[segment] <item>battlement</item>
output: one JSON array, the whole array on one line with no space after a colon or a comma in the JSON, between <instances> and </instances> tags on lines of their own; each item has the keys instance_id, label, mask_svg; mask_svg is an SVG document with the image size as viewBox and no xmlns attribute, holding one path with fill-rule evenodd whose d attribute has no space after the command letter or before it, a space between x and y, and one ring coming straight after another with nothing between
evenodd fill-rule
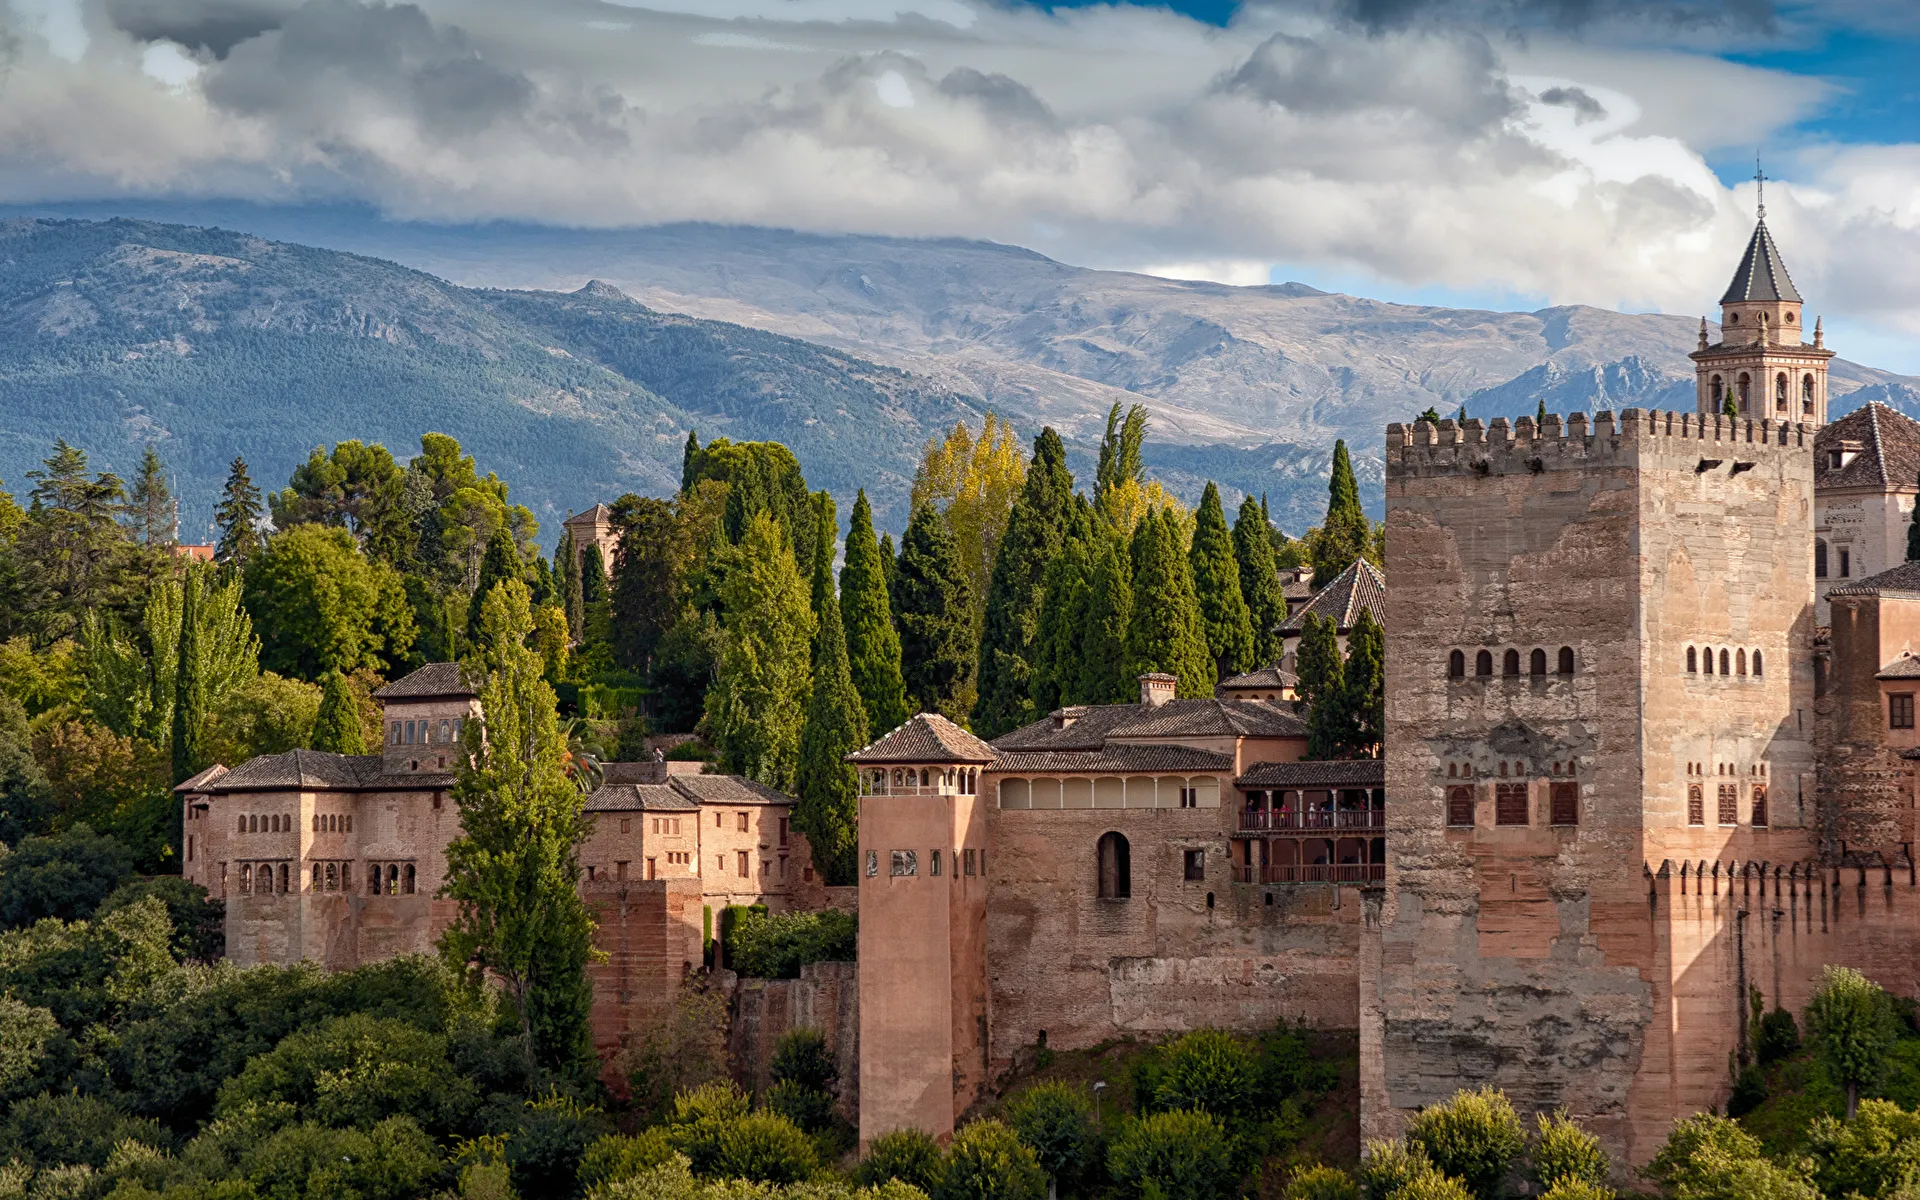
<instances>
[{"instance_id":1,"label":"battlement","mask_svg":"<svg viewBox=\"0 0 1920 1200\"><path fill-rule=\"evenodd\" d=\"M1697 413L1629 408L1620 412L1574 413L1564 419L1552 413L1539 423L1525 415L1512 422L1501 416L1483 424L1478 418L1389 424L1386 428L1386 460L1389 473L1445 473L1452 471L1507 474L1522 469L1536 473L1607 461L1669 443L1694 442L1702 449L1739 446L1741 455L1800 453L1812 447L1815 427L1801 423Z\"/></svg>"},{"instance_id":2,"label":"battlement","mask_svg":"<svg viewBox=\"0 0 1920 1200\"><path fill-rule=\"evenodd\" d=\"M1652 890L1667 889L1676 894L1711 895L1754 894L1779 896L1808 895L1840 887L1846 881L1863 888L1871 881L1889 887L1897 881L1912 885L1917 884L1915 864L1902 846L1894 855L1850 853L1843 863L1823 863L1812 860L1783 863L1747 860L1683 860L1676 865L1671 859L1663 860L1656 869L1650 864L1642 868Z\"/></svg>"}]
</instances>

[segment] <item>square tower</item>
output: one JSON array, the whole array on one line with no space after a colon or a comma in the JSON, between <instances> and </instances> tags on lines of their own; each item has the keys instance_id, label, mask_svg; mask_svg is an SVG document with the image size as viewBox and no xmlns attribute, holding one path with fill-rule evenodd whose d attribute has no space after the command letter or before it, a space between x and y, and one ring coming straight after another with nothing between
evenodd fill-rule
<instances>
[{"instance_id":1,"label":"square tower","mask_svg":"<svg viewBox=\"0 0 1920 1200\"><path fill-rule=\"evenodd\" d=\"M1827 349L1817 320L1812 345L1805 345L1803 304L1764 222L1764 208L1745 254L1722 300L1721 342L1710 345L1706 320L1702 318L1698 348L1690 357L1696 363L1698 413L1706 415L1723 414L1730 399L1738 417L1819 425L1826 423L1828 396L1827 368L1835 353Z\"/></svg>"}]
</instances>

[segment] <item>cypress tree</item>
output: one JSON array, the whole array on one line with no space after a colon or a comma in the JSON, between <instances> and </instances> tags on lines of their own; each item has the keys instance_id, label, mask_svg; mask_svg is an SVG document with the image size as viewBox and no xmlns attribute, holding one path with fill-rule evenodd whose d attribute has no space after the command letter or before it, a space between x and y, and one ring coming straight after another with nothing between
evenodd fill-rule
<instances>
[{"instance_id":1,"label":"cypress tree","mask_svg":"<svg viewBox=\"0 0 1920 1200\"><path fill-rule=\"evenodd\" d=\"M1252 636L1254 665L1278 665L1283 654L1284 640L1277 631L1286 619L1285 599L1278 577L1270 531L1262 507L1249 495L1241 504L1233 531L1233 539L1243 595L1249 614L1249 623Z\"/></svg>"},{"instance_id":2,"label":"cypress tree","mask_svg":"<svg viewBox=\"0 0 1920 1200\"><path fill-rule=\"evenodd\" d=\"M673 502L656 498L622 495L611 508L618 537L614 569L609 584L610 638L616 662L630 671L649 673L659 642L687 611L686 577L692 556Z\"/></svg>"},{"instance_id":3,"label":"cypress tree","mask_svg":"<svg viewBox=\"0 0 1920 1200\"><path fill-rule=\"evenodd\" d=\"M579 587L582 628L581 642L605 642L608 638L611 612L610 583L602 553L598 544L587 546L582 559Z\"/></svg>"},{"instance_id":4,"label":"cypress tree","mask_svg":"<svg viewBox=\"0 0 1920 1200\"><path fill-rule=\"evenodd\" d=\"M824 489L813 494L815 547L814 566L811 576L811 604L815 613L819 614L830 599L838 608L838 601L831 569L834 545L837 539L837 506L830 493ZM844 623L842 623L842 640L844 645Z\"/></svg>"},{"instance_id":5,"label":"cypress tree","mask_svg":"<svg viewBox=\"0 0 1920 1200\"><path fill-rule=\"evenodd\" d=\"M1310 613L1303 624L1301 639L1296 659L1296 672L1299 678L1297 707L1306 709L1309 728L1307 758L1319 760L1337 757L1349 741L1344 666L1337 640L1337 630L1331 621Z\"/></svg>"},{"instance_id":6,"label":"cypress tree","mask_svg":"<svg viewBox=\"0 0 1920 1200\"><path fill-rule=\"evenodd\" d=\"M1245 602L1233 536L1226 523L1218 489L1211 480L1207 483L1198 511L1189 555L1195 593L1199 604L1206 641L1216 667L1216 677L1243 672L1252 668L1254 643L1248 606Z\"/></svg>"},{"instance_id":7,"label":"cypress tree","mask_svg":"<svg viewBox=\"0 0 1920 1200\"><path fill-rule=\"evenodd\" d=\"M1082 702L1080 686L1085 664L1084 639L1089 608L1091 566L1084 540L1073 537L1047 569L1036 641L1036 658L1033 674L1033 701L1036 711L1044 714L1064 705Z\"/></svg>"},{"instance_id":8,"label":"cypress tree","mask_svg":"<svg viewBox=\"0 0 1920 1200\"><path fill-rule=\"evenodd\" d=\"M237 456L233 461L215 514L220 534L215 553L216 562L243 569L250 556L264 544L258 528L264 509L261 492L251 479L245 461Z\"/></svg>"},{"instance_id":9,"label":"cypress tree","mask_svg":"<svg viewBox=\"0 0 1920 1200\"><path fill-rule=\"evenodd\" d=\"M1182 698L1211 697L1216 682L1213 661L1207 647L1199 607L1193 588L1191 568L1179 545L1178 517L1165 508L1142 519L1135 530L1131 549L1134 596L1126 646L1127 678L1132 679L1147 672L1165 672L1179 677L1177 695Z\"/></svg>"},{"instance_id":10,"label":"cypress tree","mask_svg":"<svg viewBox=\"0 0 1920 1200\"><path fill-rule=\"evenodd\" d=\"M979 653L978 690L973 722L974 730L985 739L994 737L1034 720L1031 673L1045 570L1062 545L1074 481L1066 466L1064 447L1056 432L1047 426L1036 439L1033 459L1001 540L990 577Z\"/></svg>"},{"instance_id":11,"label":"cypress tree","mask_svg":"<svg viewBox=\"0 0 1920 1200\"><path fill-rule=\"evenodd\" d=\"M518 549L509 530L502 523L490 537L479 569L475 588L469 599L467 629L468 640L476 638L485 597L497 584L520 576Z\"/></svg>"},{"instance_id":12,"label":"cypress tree","mask_svg":"<svg viewBox=\"0 0 1920 1200\"><path fill-rule=\"evenodd\" d=\"M1547 408L1543 397L1538 401L1538 408L1536 416L1536 428L1544 422L1548 414Z\"/></svg>"},{"instance_id":13,"label":"cypress tree","mask_svg":"<svg viewBox=\"0 0 1920 1200\"><path fill-rule=\"evenodd\" d=\"M811 691L811 651L814 628L808 581L799 574L787 535L770 515L758 512L749 517L738 560L719 585L725 635L716 680L706 693L706 720L724 768L775 788L791 790L796 769L801 728Z\"/></svg>"},{"instance_id":14,"label":"cypress tree","mask_svg":"<svg viewBox=\"0 0 1920 1200\"><path fill-rule=\"evenodd\" d=\"M898 588L893 593L902 644L902 674L910 710L941 713L957 720L965 716L958 704L972 679L977 652L971 618L970 586L957 543L944 516L929 503L916 505L902 540L898 563Z\"/></svg>"},{"instance_id":15,"label":"cypress tree","mask_svg":"<svg viewBox=\"0 0 1920 1200\"><path fill-rule=\"evenodd\" d=\"M312 749L343 754L361 755L367 753L356 697L343 675L338 670L329 670L323 680L323 692L315 723L312 741Z\"/></svg>"},{"instance_id":16,"label":"cypress tree","mask_svg":"<svg viewBox=\"0 0 1920 1200\"><path fill-rule=\"evenodd\" d=\"M1137 697L1137 683L1126 674L1127 641L1133 610L1133 586L1130 553L1117 534L1097 538L1093 545L1089 578L1086 627L1082 639L1082 671L1076 694L1082 702L1096 704L1125 703Z\"/></svg>"},{"instance_id":17,"label":"cypress tree","mask_svg":"<svg viewBox=\"0 0 1920 1200\"><path fill-rule=\"evenodd\" d=\"M885 581L897 624L899 609L898 598L899 576L899 555L890 532L881 535L879 543L879 558L884 571ZM830 543L827 548L830 561L832 547Z\"/></svg>"},{"instance_id":18,"label":"cypress tree","mask_svg":"<svg viewBox=\"0 0 1920 1200\"><path fill-rule=\"evenodd\" d=\"M1722 411L1722 415L1731 419L1737 419L1738 411L1733 390L1729 387L1725 395Z\"/></svg>"},{"instance_id":19,"label":"cypress tree","mask_svg":"<svg viewBox=\"0 0 1920 1200\"><path fill-rule=\"evenodd\" d=\"M571 530L564 528L555 551L556 602L566 614L570 638L577 643L582 637L582 621L580 605L580 582Z\"/></svg>"},{"instance_id":20,"label":"cypress tree","mask_svg":"<svg viewBox=\"0 0 1920 1200\"><path fill-rule=\"evenodd\" d=\"M1384 752L1384 630L1364 607L1349 635L1347 660L1344 666L1344 686L1343 717L1349 752L1379 758Z\"/></svg>"},{"instance_id":21,"label":"cypress tree","mask_svg":"<svg viewBox=\"0 0 1920 1200\"><path fill-rule=\"evenodd\" d=\"M174 782L178 784L208 766L205 743L208 710L205 668L200 637L202 598L202 583L199 571L189 571L182 583L181 623L174 675L175 689L172 719L171 747Z\"/></svg>"},{"instance_id":22,"label":"cypress tree","mask_svg":"<svg viewBox=\"0 0 1920 1200\"><path fill-rule=\"evenodd\" d=\"M840 576L841 600L851 678L863 701L869 730L889 731L904 722L908 715L902 678L900 638L894 624L881 553L873 529L870 505L862 489L857 496L847 535L845 562Z\"/></svg>"},{"instance_id":23,"label":"cypress tree","mask_svg":"<svg viewBox=\"0 0 1920 1200\"><path fill-rule=\"evenodd\" d=\"M835 525L831 499L822 491L819 528L829 543L829 552L817 555L813 575L813 608L816 619L811 658L813 684L801 731L795 781L797 801L793 816L794 828L808 837L813 863L830 887L855 883L858 827L857 775L845 756L869 742L870 737L860 696L853 685L841 612L832 581L830 542Z\"/></svg>"},{"instance_id":24,"label":"cypress tree","mask_svg":"<svg viewBox=\"0 0 1920 1200\"><path fill-rule=\"evenodd\" d=\"M1329 483L1329 503L1325 520L1314 536L1312 550L1315 587L1325 586L1365 553L1372 533L1370 524L1360 504L1357 486L1345 440L1337 440L1335 446Z\"/></svg>"},{"instance_id":25,"label":"cypress tree","mask_svg":"<svg viewBox=\"0 0 1920 1200\"><path fill-rule=\"evenodd\" d=\"M683 460L679 494L684 495L692 490L699 470L701 449L697 437L697 431L690 429L683 451Z\"/></svg>"}]
</instances>

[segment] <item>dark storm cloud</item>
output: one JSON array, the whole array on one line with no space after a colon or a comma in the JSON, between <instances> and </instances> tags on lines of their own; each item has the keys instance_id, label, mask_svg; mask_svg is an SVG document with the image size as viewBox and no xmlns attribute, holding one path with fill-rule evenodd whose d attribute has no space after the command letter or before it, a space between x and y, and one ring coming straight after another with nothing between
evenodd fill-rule
<instances>
[{"instance_id":1,"label":"dark storm cloud","mask_svg":"<svg viewBox=\"0 0 1920 1200\"><path fill-rule=\"evenodd\" d=\"M170 40L186 47L204 49L222 58L238 43L279 27L294 4L264 0L105 0L104 11L115 27L142 41Z\"/></svg>"},{"instance_id":2,"label":"dark storm cloud","mask_svg":"<svg viewBox=\"0 0 1920 1200\"><path fill-rule=\"evenodd\" d=\"M1272 36L1222 81L1221 90L1273 103L1294 113L1345 117L1386 111L1409 115L1469 137L1495 129L1516 112L1519 104L1486 40L1476 35L1424 37L1416 44L1394 36L1367 37L1348 32L1331 32L1319 37Z\"/></svg>"},{"instance_id":3,"label":"dark storm cloud","mask_svg":"<svg viewBox=\"0 0 1920 1200\"><path fill-rule=\"evenodd\" d=\"M1574 86L1557 86L1540 93L1539 99L1544 104L1569 108L1574 112L1577 121L1581 123L1603 119L1606 115L1606 108L1585 90Z\"/></svg>"}]
</instances>

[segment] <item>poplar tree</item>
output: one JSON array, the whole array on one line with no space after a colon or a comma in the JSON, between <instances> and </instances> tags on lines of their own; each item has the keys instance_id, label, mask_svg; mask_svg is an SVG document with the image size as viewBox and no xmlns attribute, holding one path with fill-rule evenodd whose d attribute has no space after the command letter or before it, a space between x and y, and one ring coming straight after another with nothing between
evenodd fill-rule
<instances>
[{"instance_id":1,"label":"poplar tree","mask_svg":"<svg viewBox=\"0 0 1920 1200\"><path fill-rule=\"evenodd\" d=\"M852 681L840 605L833 586L830 546L835 522L831 499L821 492L820 526L829 550L815 556L812 606L816 620L811 653L812 687L801 732L795 782L794 828L807 836L814 865L831 887L855 883L858 824L857 774L845 756L868 743L870 736L862 703Z\"/></svg>"},{"instance_id":2,"label":"poplar tree","mask_svg":"<svg viewBox=\"0 0 1920 1200\"><path fill-rule=\"evenodd\" d=\"M1127 675L1127 645L1133 610L1133 587L1130 552L1118 535L1109 534L1094 540L1089 577L1086 628L1082 637L1082 672L1076 693L1084 703L1103 704L1127 702L1137 697L1137 682Z\"/></svg>"},{"instance_id":3,"label":"poplar tree","mask_svg":"<svg viewBox=\"0 0 1920 1200\"><path fill-rule=\"evenodd\" d=\"M1035 440L1034 454L1019 497L1008 519L990 577L979 656L979 690L973 717L974 731L984 738L996 737L1033 720L1032 667L1045 570L1062 545L1073 486L1072 476L1066 468L1064 447L1055 431L1047 426Z\"/></svg>"},{"instance_id":4,"label":"poplar tree","mask_svg":"<svg viewBox=\"0 0 1920 1200\"><path fill-rule=\"evenodd\" d=\"M1254 642L1249 611L1243 593L1233 537L1226 523L1217 485L1207 482L1196 517L1189 557L1195 593L1198 599L1208 650L1216 665L1216 678L1249 670L1253 664Z\"/></svg>"},{"instance_id":5,"label":"poplar tree","mask_svg":"<svg viewBox=\"0 0 1920 1200\"><path fill-rule=\"evenodd\" d=\"M128 512L131 527L140 542L149 548L173 545L177 540L177 511L170 488L166 480L164 465L153 445L145 446L141 465L130 490Z\"/></svg>"},{"instance_id":6,"label":"poplar tree","mask_svg":"<svg viewBox=\"0 0 1920 1200\"><path fill-rule=\"evenodd\" d=\"M215 552L215 561L243 569L248 559L265 543L258 527L264 510L262 494L252 480L243 458L236 457L232 463L215 516L220 535Z\"/></svg>"},{"instance_id":7,"label":"poplar tree","mask_svg":"<svg viewBox=\"0 0 1920 1200\"><path fill-rule=\"evenodd\" d=\"M182 583L181 619L174 673L175 688L171 728L171 751L174 782L178 784L208 766L205 742L209 711L207 682L200 638L202 619L202 584L199 571L189 571Z\"/></svg>"},{"instance_id":8,"label":"poplar tree","mask_svg":"<svg viewBox=\"0 0 1920 1200\"><path fill-rule=\"evenodd\" d=\"M1263 508L1250 494L1241 504L1233 531L1233 538L1243 597L1248 610L1255 666L1279 664L1284 650L1284 640L1278 632L1287 616L1284 594L1278 576L1270 530Z\"/></svg>"},{"instance_id":9,"label":"poplar tree","mask_svg":"<svg viewBox=\"0 0 1920 1200\"><path fill-rule=\"evenodd\" d=\"M1307 758L1317 760L1336 758L1350 740L1347 733L1345 670L1337 638L1337 630L1331 620L1309 613L1304 621L1296 661L1298 707L1306 711L1309 728Z\"/></svg>"},{"instance_id":10,"label":"poplar tree","mask_svg":"<svg viewBox=\"0 0 1920 1200\"><path fill-rule=\"evenodd\" d=\"M771 516L760 512L749 517L739 559L719 585L725 637L716 680L706 695L706 722L724 768L780 790L792 790L804 712L811 694L810 663L814 624L807 581L800 576L786 535Z\"/></svg>"},{"instance_id":11,"label":"poplar tree","mask_svg":"<svg viewBox=\"0 0 1920 1200\"><path fill-rule=\"evenodd\" d=\"M1345 440L1336 440L1329 482L1329 501L1326 518L1314 537L1312 559L1315 587L1326 585L1367 552L1372 530L1360 503L1357 484Z\"/></svg>"},{"instance_id":12,"label":"poplar tree","mask_svg":"<svg viewBox=\"0 0 1920 1200\"><path fill-rule=\"evenodd\" d=\"M1187 557L1181 552L1177 516L1164 508L1143 518L1135 530L1131 549L1133 588L1132 616L1126 642L1126 677L1132 679L1149 672L1167 672L1178 677L1177 695L1183 699L1212 696L1216 681Z\"/></svg>"},{"instance_id":13,"label":"poplar tree","mask_svg":"<svg viewBox=\"0 0 1920 1200\"><path fill-rule=\"evenodd\" d=\"M530 1064L587 1079L595 1066L590 1025L592 989L584 968L598 956L591 941L595 923L578 890L578 849L589 830L582 795L565 773L566 742L558 723L555 694L544 678L541 656L525 644L534 627L528 588L520 580L509 580L490 590L483 604L479 639L461 667L478 694L481 716L467 721L452 794L459 810L461 834L447 846L447 875L440 894L456 902L457 914L438 944L446 962L478 984L486 976L499 980L527 1042Z\"/></svg>"},{"instance_id":14,"label":"poplar tree","mask_svg":"<svg viewBox=\"0 0 1920 1200\"><path fill-rule=\"evenodd\" d=\"M1033 701L1037 712L1046 713L1064 705L1082 702L1081 687L1085 657L1084 639L1089 609L1091 565L1083 538L1070 539L1047 569L1036 641L1036 658L1033 676Z\"/></svg>"},{"instance_id":15,"label":"poplar tree","mask_svg":"<svg viewBox=\"0 0 1920 1200\"><path fill-rule=\"evenodd\" d=\"M701 450L697 437L697 431L690 429L683 450L683 460L679 494L684 495L691 491L697 480Z\"/></svg>"},{"instance_id":16,"label":"poplar tree","mask_svg":"<svg viewBox=\"0 0 1920 1200\"><path fill-rule=\"evenodd\" d=\"M323 690L312 737L312 749L342 754L361 755L368 753L360 718L357 700L351 687L339 670L330 670L323 679Z\"/></svg>"},{"instance_id":17,"label":"poplar tree","mask_svg":"<svg viewBox=\"0 0 1920 1200\"><path fill-rule=\"evenodd\" d=\"M847 534L844 566L840 575L840 594L851 677L865 708L867 728L878 731L892 730L908 718L902 673L900 640L894 622L881 551L875 537L870 505L862 489L857 495Z\"/></svg>"},{"instance_id":18,"label":"poplar tree","mask_svg":"<svg viewBox=\"0 0 1920 1200\"><path fill-rule=\"evenodd\" d=\"M508 529L502 525L496 528L489 539L479 570L477 582L469 600L466 634L470 640L477 638L485 598L497 584L520 577L518 549Z\"/></svg>"},{"instance_id":19,"label":"poplar tree","mask_svg":"<svg viewBox=\"0 0 1920 1200\"><path fill-rule=\"evenodd\" d=\"M970 583L955 539L944 516L929 503L916 504L903 537L898 562L898 589L892 594L902 643L902 675L910 710L941 713L957 720L965 717L961 702L972 680L977 653L971 616Z\"/></svg>"},{"instance_id":20,"label":"poplar tree","mask_svg":"<svg viewBox=\"0 0 1920 1200\"><path fill-rule=\"evenodd\" d=\"M1349 635L1347 656L1344 668L1342 717L1347 751L1357 755L1380 758L1384 752L1384 631L1369 610L1363 608Z\"/></svg>"},{"instance_id":21,"label":"poplar tree","mask_svg":"<svg viewBox=\"0 0 1920 1200\"><path fill-rule=\"evenodd\" d=\"M570 638L577 643L584 633L580 602L580 577L571 530L564 527L555 551L556 604L565 612Z\"/></svg>"}]
</instances>

